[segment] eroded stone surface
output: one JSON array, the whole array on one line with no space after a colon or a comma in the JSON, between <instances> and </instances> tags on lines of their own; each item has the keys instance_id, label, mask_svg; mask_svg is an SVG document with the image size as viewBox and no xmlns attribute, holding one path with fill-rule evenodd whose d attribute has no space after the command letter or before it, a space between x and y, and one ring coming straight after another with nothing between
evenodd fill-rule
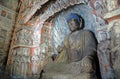
<instances>
[{"instance_id":1,"label":"eroded stone surface","mask_svg":"<svg viewBox=\"0 0 120 79\"><path fill-rule=\"evenodd\" d=\"M95 66L93 62L93 59L89 58L90 57L86 57L84 58L80 61L71 63L70 64L64 63L55 63L57 62L50 63L47 65L46 66L43 71L44 71L43 74L43 78L41 79L97 79L96 75L95 72L96 74L94 67L95 69Z\"/></svg>"}]
</instances>

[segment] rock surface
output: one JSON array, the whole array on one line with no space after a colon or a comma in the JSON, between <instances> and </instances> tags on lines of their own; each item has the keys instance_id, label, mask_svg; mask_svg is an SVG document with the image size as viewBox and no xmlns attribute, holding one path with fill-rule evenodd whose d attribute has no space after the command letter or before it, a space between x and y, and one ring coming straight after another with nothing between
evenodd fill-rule
<instances>
[{"instance_id":1,"label":"rock surface","mask_svg":"<svg viewBox=\"0 0 120 79\"><path fill-rule=\"evenodd\" d=\"M43 75L41 76L43 76L42 79L97 79L96 75L94 74L96 73L95 70L95 65L94 65L92 57L87 57L86 55L86 57L81 60L81 61L71 63L67 64L69 63L55 63L57 62L50 63L47 65L46 66L44 69Z\"/></svg>"}]
</instances>

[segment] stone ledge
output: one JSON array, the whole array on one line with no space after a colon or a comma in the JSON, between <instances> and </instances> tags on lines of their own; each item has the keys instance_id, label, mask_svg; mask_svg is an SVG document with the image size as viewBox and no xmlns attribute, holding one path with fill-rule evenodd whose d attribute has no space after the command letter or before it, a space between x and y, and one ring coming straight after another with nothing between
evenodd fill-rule
<instances>
[{"instance_id":1,"label":"stone ledge","mask_svg":"<svg viewBox=\"0 0 120 79\"><path fill-rule=\"evenodd\" d=\"M104 14L103 17L104 18L109 18L120 14L120 8L117 9L113 11L111 11L109 12Z\"/></svg>"}]
</instances>

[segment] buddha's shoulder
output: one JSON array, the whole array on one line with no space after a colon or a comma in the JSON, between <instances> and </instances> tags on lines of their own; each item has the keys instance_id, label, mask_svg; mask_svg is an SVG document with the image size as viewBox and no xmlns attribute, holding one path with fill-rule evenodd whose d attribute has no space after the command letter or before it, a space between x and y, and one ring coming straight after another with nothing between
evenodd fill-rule
<instances>
[{"instance_id":1,"label":"buddha's shoulder","mask_svg":"<svg viewBox=\"0 0 120 79\"><path fill-rule=\"evenodd\" d=\"M77 31L76 31L72 33L67 36L66 35L67 40L71 38L71 39L75 39L80 37L84 37L88 38L91 37L95 38L95 35L93 34L94 33L88 30L79 30Z\"/></svg>"},{"instance_id":2,"label":"buddha's shoulder","mask_svg":"<svg viewBox=\"0 0 120 79\"><path fill-rule=\"evenodd\" d=\"M82 33L93 34L91 31L87 30L81 30L78 32Z\"/></svg>"},{"instance_id":3,"label":"buddha's shoulder","mask_svg":"<svg viewBox=\"0 0 120 79\"><path fill-rule=\"evenodd\" d=\"M93 35L93 32L92 32L88 30L80 30L75 32L74 32L69 36L80 35L84 35L82 34L89 36Z\"/></svg>"}]
</instances>

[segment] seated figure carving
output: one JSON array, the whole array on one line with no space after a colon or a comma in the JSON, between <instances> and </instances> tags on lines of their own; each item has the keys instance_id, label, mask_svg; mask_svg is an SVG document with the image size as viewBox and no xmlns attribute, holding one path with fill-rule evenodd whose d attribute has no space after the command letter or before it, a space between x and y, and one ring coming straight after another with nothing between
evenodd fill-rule
<instances>
[{"instance_id":1,"label":"seated figure carving","mask_svg":"<svg viewBox=\"0 0 120 79\"><path fill-rule=\"evenodd\" d=\"M64 42L64 46L63 50L59 50L62 51L59 55L57 59L55 61L57 62L50 63L45 66L43 75L43 79L100 79L96 77L99 76L96 73L97 71L96 67L97 53L95 52L97 47L97 43L93 33L90 31L81 29L84 27L84 21L82 17L77 14L73 13L71 13L67 19L68 25L71 31L71 33L67 36L65 38Z\"/></svg>"}]
</instances>

